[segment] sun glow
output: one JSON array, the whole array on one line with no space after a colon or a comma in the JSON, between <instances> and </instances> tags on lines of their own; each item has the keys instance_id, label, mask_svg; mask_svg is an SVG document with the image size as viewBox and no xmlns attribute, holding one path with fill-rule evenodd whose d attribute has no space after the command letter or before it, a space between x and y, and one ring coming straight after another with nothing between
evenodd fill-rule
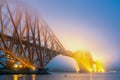
<instances>
[{"instance_id":1,"label":"sun glow","mask_svg":"<svg viewBox=\"0 0 120 80\"><path fill-rule=\"evenodd\" d=\"M90 53L91 52L85 51L79 51L75 52L72 56L77 62L78 63L81 70L81 71L90 72L105 72L104 65L103 67L102 61L98 61L98 60L95 61Z\"/></svg>"}]
</instances>

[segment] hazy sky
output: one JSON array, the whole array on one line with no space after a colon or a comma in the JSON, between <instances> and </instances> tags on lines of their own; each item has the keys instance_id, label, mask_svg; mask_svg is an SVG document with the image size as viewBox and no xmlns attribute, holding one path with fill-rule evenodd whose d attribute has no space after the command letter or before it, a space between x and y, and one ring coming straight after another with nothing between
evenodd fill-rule
<instances>
[{"instance_id":1,"label":"hazy sky","mask_svg":"<svg viewBox=\"0 0 120 80\"><path fill-rule=\"evenodd\" d=\"M101 59L106 62L112 63L113 62L118 62L119 57L120 58L119 54L120 56L120 0L26 0L26 3L30 4L28 5L30 6L38 12L39 12L41 17L43 18L53 31L59 39L66 49L74 51L80 49L88 50L91 51L95 58L97 58Z\"/></svg>"}]
</instances>

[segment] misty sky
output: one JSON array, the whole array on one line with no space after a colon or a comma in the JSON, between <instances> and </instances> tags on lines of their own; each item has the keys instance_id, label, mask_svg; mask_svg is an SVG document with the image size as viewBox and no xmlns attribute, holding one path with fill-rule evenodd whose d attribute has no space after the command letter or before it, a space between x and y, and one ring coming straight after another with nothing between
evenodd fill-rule
<instances>
[{"instance_id":1,"label":"misty sky","mask_svg":"<svg viewBox=\"0 0 120 80\"><path fill-rule=\"evenodd\" d=\"M92 55L94 55L94 58L98 58L101 59L106 62L113 63L113 62L120 63L120 61L118 61L120 53L120 0L25 0L25 2L39 13L40 13L40 15L46 22L50 27L59 39L65 48L69 50L74 51L81 49L88 50L92 52Z\"/></svg>"}]
</instances>

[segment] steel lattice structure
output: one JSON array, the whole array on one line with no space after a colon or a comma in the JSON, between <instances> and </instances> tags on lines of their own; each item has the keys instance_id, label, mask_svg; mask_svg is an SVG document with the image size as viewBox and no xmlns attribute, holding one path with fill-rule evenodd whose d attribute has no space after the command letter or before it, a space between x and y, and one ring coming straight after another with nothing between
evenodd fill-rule
<instances>
[{"instance_id":1,"label":"steel lattice structure","mask_svg":"<svg viewBox=\"0 0 120 80\"><path fill-rule=\"evenodd\" d=\"M5 1L1 1L0 4L0 51L3 52L5 59L6 57L6 64L1 61L0 60L0 64L1 64L8 68L9 68L13 67L11 66L18 62L26 67L31 69L38 68L44 68L45 65L54 57L59 54L63 54L65 53L65 49L64 48L58 39L54 34L52 31L44 21L44 20L32 11L28 11L28 9L21 6L10 3L9 4ZM2 56L0 56L1 58L3 55Z\"/></svg>"}]
</instances>

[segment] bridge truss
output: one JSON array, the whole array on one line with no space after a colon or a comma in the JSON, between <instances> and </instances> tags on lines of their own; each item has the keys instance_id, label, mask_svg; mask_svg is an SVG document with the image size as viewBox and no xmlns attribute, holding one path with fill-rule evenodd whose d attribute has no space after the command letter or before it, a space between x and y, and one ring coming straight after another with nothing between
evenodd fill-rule
<instances>
[{"instance_id":1,"label":"bridge truss","mask_svg":"<svg viewBox=\"0 0 120 80\"><path fill-rule=\"evenodd\" d=\"M3 1L0 2L0 50L2 54L3 54L0 58L4 57L6 60L6 64L0 60L0 64L1 64L6 67L11 69L14 65L18 63L22 65L24 67L31 69L40 68L44 68L45 65L54 57L59 54L63 54L65 53L65 49L64 48L58 39L54 34L47 24L44 21L44 20L32 11L28 11L28 9L23 6L18 5L10 3L7 3L9 2L3 0Z\"/></svg>"}]
</instances>

